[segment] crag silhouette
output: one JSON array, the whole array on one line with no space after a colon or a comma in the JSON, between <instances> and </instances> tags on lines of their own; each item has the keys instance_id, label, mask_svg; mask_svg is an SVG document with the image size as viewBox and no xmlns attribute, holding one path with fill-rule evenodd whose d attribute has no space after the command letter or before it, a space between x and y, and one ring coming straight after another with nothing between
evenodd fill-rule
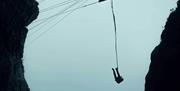
<instances>
[{"instance_id":1,"label":"crag silhouette","mask_svg":"<svg viewBox=\"0 0 180 91\"><path fill-rule=\"evenodd\" d=\"M176 10L172 11L170 15L167 20L165 27L161 35L161 41L159 45L154 49L151 55L151 63L149 69L149 71L146 77L145 90L146 91L180 91L180 1L178 1Z\"/></svg>"},{"instance_id":2,"label":"crag silhouette","mask_svg":"<svg viewBox=\"0 0 180 91\"><path fill-rule=\"evenodd\" d=\"M24 77L24 70L22 62L23 52L26 35L28 31L26 27L28 25L35 19L36 19L39 12L38 7L37 8L38 3L34 0L1 0L0 3L0 91L29 91L29 88Z\"/></svg>"}]
</instances>

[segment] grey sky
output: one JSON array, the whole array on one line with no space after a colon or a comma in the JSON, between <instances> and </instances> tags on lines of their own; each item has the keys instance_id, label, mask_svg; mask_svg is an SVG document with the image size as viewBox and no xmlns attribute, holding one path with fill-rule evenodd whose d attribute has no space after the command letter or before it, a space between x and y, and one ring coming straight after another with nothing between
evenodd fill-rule
<instances>
[{"instance_id":1,"label":"grey sky","mask_svg":"<svg viewBox=\"0 0 180 91\"><path fill-rule=\"evenodd\" d=\"M170 9L176 7L176 0L114 0L114 6L116 15L118 30L118 45L120 73L122 74L125 80L122 84L119 85L115 83L112 72L111 68L116 66L115 62L114 45L114 34L112 16L110 6L110 0L108 1L78 10L74 12L59 23L55 26L48 32L43 35L33 42L31 41L44 31L48 30L48 28L57 21L53 21L47 25L40 29L39 28L35 28L29 31L29 34L26 43L25 51L24 55L25 75L31 89L31 91L144 91L144 82L145 76L147 72L150 61L150 54L153 49L159 42L161 33L166 20L170 12ZM63 2L63 0L45 0L44 2L40 2L40 9L42 9L52 5L58 2ZM40 15L38 19L43 19L41 18L47 17L53 14L57 11L63 9L63 7L59 8L59 9L45 13ZM89 0L86 4L96 1L97 0ZM63 15L61 18L57 18L56 20L62 19ZM33 23L30 27L36 23ZM38 32L32 33L38 30Z\"/></svg>"}]
</instances>

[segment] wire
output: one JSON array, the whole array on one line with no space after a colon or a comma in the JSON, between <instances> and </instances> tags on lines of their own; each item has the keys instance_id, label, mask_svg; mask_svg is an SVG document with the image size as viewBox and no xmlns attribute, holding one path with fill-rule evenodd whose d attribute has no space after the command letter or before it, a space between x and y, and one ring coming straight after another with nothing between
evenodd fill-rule
<instances>
[{"instance_id":1,"label":"wire","mask_svg":"<svg viewBox=\"0 0 180 91\"><path fill-rule=\"evenodd\" d=\"M64 12L65 13L66 13L76 10L90 6L94 5L95 4L100 3L98 2L95 2L88 4L74 9Z\"/></svg>"},{"instance_id":2,"label":"wire","mask_svg":"<svg viewBox=\"0 0 180 91\"><path fill-rule=\"evenodd\" d=\"M60 7L69 3L72 1L76 1L74 0L69 0L71 1L68 0L57 4L44 9L40 10L40 13L42 13L50 10L55 8ZM99 0L99 1L86 5L83 6L78 8L78 9L81 8L89 6L95 4L105 1L107 0Z\"/></svg>"},{"instance_id":3,"label":"wire","mask_svg":"<svg viewBox=\"0 0 180 91\"><path fill-rule=\"evenodd\" d=\"M36 31L34 32L36 32L42 28L43 28L43 26L47 25L51 20L52 22L55 18L54 17L46 19L43 21L42 21L36 25L28 29L31 30L43 24L44 23L45 23L41 28ZM83 0L79 0L77 1L66 8L65 9L60 11L59 13L63 13L64 12L75 5L81 1ZM34 34L33 32L32 34ZM57 14L57 16L58 16L58 15ZM49 19L49 22L48 21Z\"/></svg>"},{"instance_id":4,"label":"wire","mask_svg":"<svg viewBox=\"0 0 180 91\"><path fill-rule=\"evenodd\" d=\"M43 25L39 29L31 33L28 37L29 38L32 37L34 34L41 30L43 27L46 26L47 24L56 19L57 17L51 18L51 19L47 19L46 21L42 22ZM80 0L67 7L70 6L65 9L63 11L61 11L62 13L68 9L80 2L83 0ZM44 23L44 24L43 23Z\"/></svg>"},{"instance_id":5,"label":"wire","mask_svg":"<svg viewBox=\"0 0 180 91\"><path fill-rule=\"evenodd\" d=\"M63 2L62 2L49 7L44 9L40 10L40 14L41 13L51 10L55 8L62 7L60 6L66 5L73 2L75 1L77 0L68 0ZM72 1L72 2L71 2L71 1Z\"/></svg>"},{"instance_id":6,"label":"wire","mask_svg":"<svg viewBox=\"0 0 180 91\"><path fill-rule=\"evenodd\" d=\"M30 44L31 44L42 36L46 33L53 30L51 30L51 29L64 19L68 16L74 12L75 11L72 11L70 12L62 18L59 20L53 25L48 29L47 30L43 32L33 40L32 40ZM88 1L89 0L85 0L83 3L78 6L79 7Z\"/></svg>"},{"instance_id":7,"label":"wire","mask_svg":"<svg viewBox=\"0 0 180 91\"><path fill-rule=\"evenodd\" d=\"M98 3L101 3L99 2L94 2L80 7L77 7L77 8L66 11L64 11L64 12L60 14L61 13L57 14L60 15L73 11L83 8L94 5ZM41 19L35 22L41 22L36 25L28 29L30 30L35 29L33 28L37 27L48 20L48 19L56 17L56 16L51 17L50 15L50 17L42 19Z\"/></svg>"},{"instance_id":8,"label":"wire","mask_svg":"<svg viewBox=\"0 0 180 91\"><path fill-rule=\"evenodd\" d=\"M38 26L42 24L51 18L44 18L46 19L42 19L36 20L32 23L41 22L37 24L36 25L29 28L29 30L31 30ZM59 14L63 14L63 12L64 12L75 5L76 5L79 0L77 1L66 8L65 9L58 12ZM55 15L54 17L56 17ZM58 16L58 15L57 14L57 16ZM53 18L53 17L52 16L52 18Z\"/></svg>"},{"instance_id":9,"label":"wire","mask_svg":"<svg viewBox=\"0 0 180 91\"><path fill-rule=\"evenodd\" d=\"M59 14L61 13L57 13L49 17L37 20L36 23L37 21L41 21L57 16L55 15L60 15L66 13L76 10L90 6L100 3L102 2L94 2L89 4L88 4L74 9L66 11L66 12Z\"/></svg>"},{"instance_id":10,"label":"wire","mask_svg":"<svg viewBox=\"0 0 180 91\"><path fill-rule=\"evenodd\" d=\"M119 67L118 63L119 59L118 58L118 50L117 45L118 47L117 40L117 28L115 15L114 10L114 6L113 8L114 4L113 6L113 0L111 0L111 7L113 19L114 28L115 38L114 36L115 40L115 49L116 61L117 69Z\"/></svg>"},{"instance_id":11,"label":"wire","mask_svg":"<svg viewBox=\"0 0 180 91\"><path fill-rule=\"evenodd\" d=\"M94 5L98 3L101 3L103 1L99 2L94 2L86 5L80 6L74 9L66 11L67 9L60 13L58 12L59 13L55 14L54 15L49 17L42 20L40 20L44 22L40 22L42 23L36 25L35 27L36 27L42 24L43 23L49 21L47 20L54 18L55 19L57 19L53 17L57 17L59 15L71 12L74 12L75 10L83 8ZM32 35L36 33L38 31L34 31L36 32L32 33ZM42 26L39 30L44 27ZM30 29L30 30L34 28L33 27L31 28ZM48 23L44 24L44 25L48 25L46 24ZM89 0L85 1L87 2ZM106 0L104 0L104 1L105 1ZM69 8L68 7L68 9L69 9ZM39 20L38 19L38 21L39 21ZM51 19L51 21L52 21L52 20Z\"/></svg>"}]
</instances>

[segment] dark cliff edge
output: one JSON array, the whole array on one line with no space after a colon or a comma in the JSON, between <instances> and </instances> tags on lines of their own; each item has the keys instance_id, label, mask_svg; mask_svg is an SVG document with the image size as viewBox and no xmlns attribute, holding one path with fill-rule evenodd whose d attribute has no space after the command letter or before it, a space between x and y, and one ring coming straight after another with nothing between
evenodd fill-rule
<instances>
[{"instance_id":1,"label":"dark cliff edge","mask_svg":"<svg viewBox=\"0 0 180 91\"><path fill-rule=\"evenodd\" d=\"M23 59L23 53L24 45L26 37L28 31L26 27L28 25L34 20L37 18L39 11L38 7L38 3L34 0L1 0L0 3L0 91L28 91L30 90L28 86L24 77L24 71L22 57Z\"/></svg>"},{"instance_id":2,"label":"dark cliff edge","mask_svg":"<svg viewBox=\"0 0 180 91\"><path fill-rule=\"evenodd\" d=\"M176 10L171 13L168 18L164 29L161 35L161 41L159 45L154 49L151 55L151 61L148 74L146 75L145 90L146 91L180 91L180 1L178 1Z\"/></svg>"}]
</instances>

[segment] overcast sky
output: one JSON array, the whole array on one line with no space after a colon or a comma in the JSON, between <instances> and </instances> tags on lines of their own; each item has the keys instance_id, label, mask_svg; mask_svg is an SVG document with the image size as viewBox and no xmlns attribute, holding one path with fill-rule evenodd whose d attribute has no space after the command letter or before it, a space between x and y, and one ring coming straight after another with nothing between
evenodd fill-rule
<instances>
[{"instance_id":1,"label":"overcast sky","mask_svg":"<svg viewBox=\"0 0 180 91\"><path fill-rule=\"evenodd\" d=\"M170 9L176 7L176 0L114 0L114 7L117 21L118 43L119 70L124 78L124 82L120 84L116 84L113 77L112 71L112 67L116 67L114 47L114 34L112 17L110 5L110 0L94 5L85 8L79 9L73 12L55 26L51 26L61 19L66 15L61 15L51 21L43 21L43 24L32 29L33 26L37 25L40 21L32 23L29 27L29 33L26 41L24 54L25 76L30 87L31 91L144 91L145 76L147 73L150 61L150 54L154 47L159 43L160 39L160 35L163 29L163 27L170 12ZM64 6L45 12L41 12L37 20L41 20L53 15L69 6L79 0L67 0L72 2ZM40 0L39 7L41 11L46 8L66 0ZM76 5L70 9L72 9L82 5L84 0ZM84 5L97 1L95 0L88 0Z\"/></svg>"}]
</instances>

